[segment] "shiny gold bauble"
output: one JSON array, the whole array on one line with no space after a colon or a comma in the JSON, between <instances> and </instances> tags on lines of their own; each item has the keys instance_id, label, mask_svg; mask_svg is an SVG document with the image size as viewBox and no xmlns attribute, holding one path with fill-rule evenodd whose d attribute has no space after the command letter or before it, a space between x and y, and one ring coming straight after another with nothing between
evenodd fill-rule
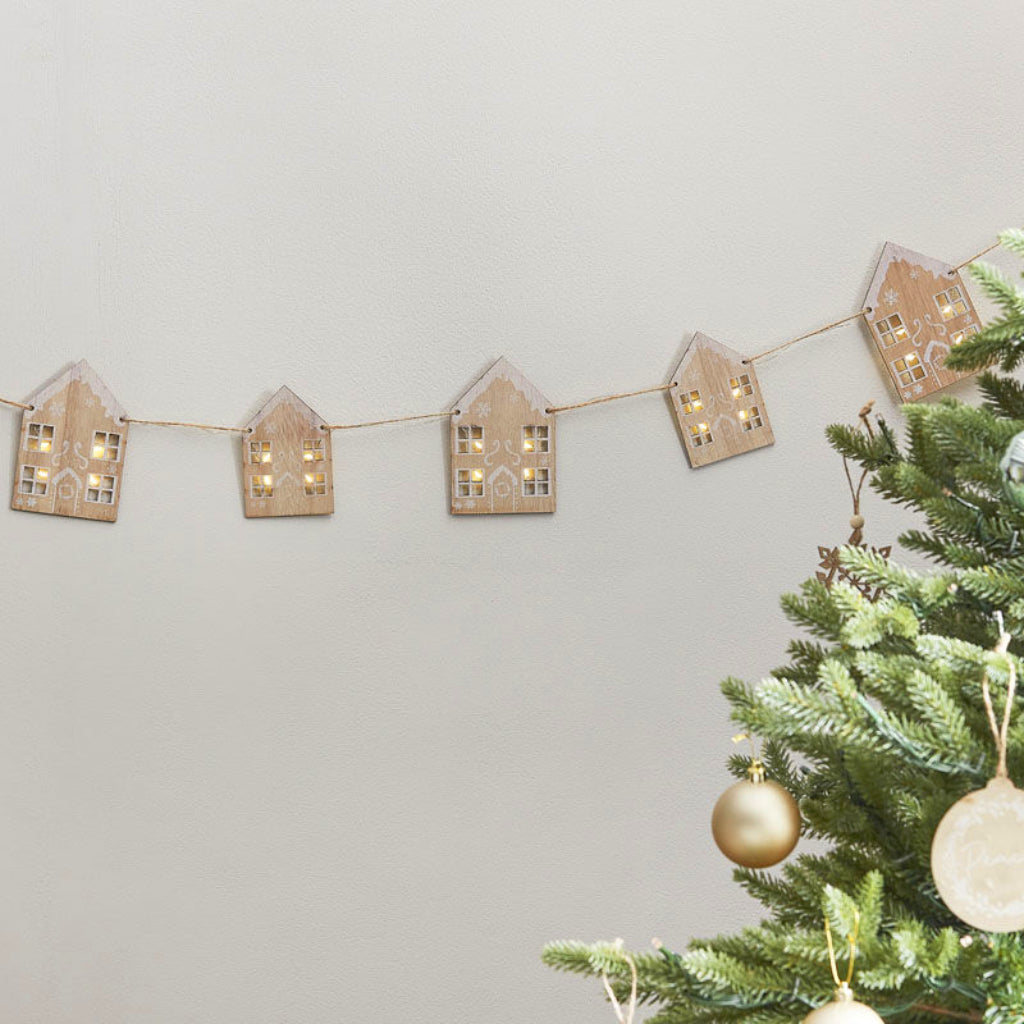
<instances>
[{"instance_id":1,"label":"shiny gold bauble","mask_svg":"<svg viewBox=\"0 0 1024 1024\"><path fill-rule=\"evenodd\" d=\"M769 867L782 861L795 848L800 832L800 814L796 803L788 790L752 770L751 778L738 782L725 791L715 804L711 823L714 840L726 857L744 867L756 869Z\"/></svg>"},{"instance_id":2,"label":"shiny gold bauble","mask_svg":"<svg viewBox=\"0 0 1024 1024\"><path fill-rule=\"evenodd\" d=\"M851 989L844 982L836 992L833 1000L807 1014L802 1024L883 1024L883 1019L869 1006L854 999Z\"/></svg>"},{"instance_id":3,"label":"shiny gold bauble","mask_svg":"<svg viewBox=\"0 0 1024 1024\"><path fill-rule=\"evenodd\" d=\"M1007 777L995 777L983 789L972 792L953 805L946 813L936 829L931 848L931 869L940 896L954 914L969 925L988 932L1012 932L1024 929L1024 791L1016 788Z\"/></svg>"}]
</instances>

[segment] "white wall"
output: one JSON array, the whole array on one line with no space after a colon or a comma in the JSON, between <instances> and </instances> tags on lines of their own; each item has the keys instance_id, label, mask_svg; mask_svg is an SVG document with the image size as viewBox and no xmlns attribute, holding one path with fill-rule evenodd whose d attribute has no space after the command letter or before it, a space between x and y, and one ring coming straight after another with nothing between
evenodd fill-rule
<instances>
[{"instance_id":1,"label":"white wall","mask_svg":"<svg viewBox=\"0 0 1024 1024\"><path fill-rule=\"evenodd\" d=\"M855 323L790 351L760 368L777 447L691 472L661 395L566 414L559 422L559 510L553 517L451 518L447 513L441 425L429 422L337 435L338 511L329 521L245 521L238 492L236 437L133 427L120 519L115 527L0 511L2 708L0 750L0 1016L9 1023L270 1024L351 1021L587 1024L612 1019L595 984L549 974L537 961L542 942L557 937L685 940L754 920L759 910L738 891L706 828L732 732L716 682L729 672L754 679L783 661L788 629L775 598L813 572L817 544L845 540L849 507L840 463L821 440L826 422L852 419L868 397L894 419L896 406ZM851 4L369 0L14 0L0 19L0 394L20 398L69 361L85 355L135 416L241 423L283 382L335 421L440 410L502 352L559 403L662 382L695 328L752 353L857 308L885 238L957 261L1021 218L1020 70L1005 48L1024 28L1017 0ZM867 539L885 543L909 520L869 498ZM0 412L8 488L19 419Z\"/></svg>"}]
</instances>

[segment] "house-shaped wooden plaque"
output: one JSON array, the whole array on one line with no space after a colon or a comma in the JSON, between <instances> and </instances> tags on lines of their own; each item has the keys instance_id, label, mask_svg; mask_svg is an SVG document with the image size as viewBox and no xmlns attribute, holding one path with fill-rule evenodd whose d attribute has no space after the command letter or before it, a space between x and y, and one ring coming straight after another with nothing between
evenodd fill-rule
<instances>
[{"instance_id":1,"label":"house-shaped wooden plaque","mask_svg":"<svg viewBox=\"0 0 1024 1024\"><path fill-rule=\"evenodd\" d=\"M84 359L37 390L27 399L31 407L23 414L12 500L12 509L110 522L117 519L129 426L121 405Z\"/></svg>"},{"instance_id":2,"label":"house-shaped wooden plaque","mask_svg":"<svg viewBox=\"0 0 1024 1024\"><path fill-rule=\"evenodd\" d=\"M947 264L887 241L864 301L866 324L877 352L884 364L895 389L905 401L917 401L970 375L945 368L945 359L952 348L980 330L981 324L960 273Z\"/></svg>"},{"instance_id":3,"label":"house-shaped wooden plaque","mask_svg":"<svg viewBox=\"0 0 1024 1024\"><path fill-rule=\"evenodd\" d=\"M549 402L512 364L502 357L457 401L450 418L450 470L451 512L455 515L554 512L556 504L555 455L555 415L548 412Z\"/></svg>"},{"instance_id":4,"label":"house-shaped wooden plaque","mask_svg":"<svg viewBox=\"0 0 1024 1024\"><path fill-rule=\"evenodd\" d=\"M254 518L332 514L334 509L331 433L322 418L287 387L282 386L247 425L242 441L244 507L246 517Z\"/></svg>"},{"instance_id":5,"label":"house-shaped wooden plaque","mask_svg":"<svg viewBox=\"0 0 1024 1024\"><path fill-rule=\"evenodd\" d=\"M774 443L774 437L756 374L752 365L744 363L739 353L698 331L693 337L672 377L673 384L669 391L685 449L693 469Z\"/></svg>"}]
</instances>

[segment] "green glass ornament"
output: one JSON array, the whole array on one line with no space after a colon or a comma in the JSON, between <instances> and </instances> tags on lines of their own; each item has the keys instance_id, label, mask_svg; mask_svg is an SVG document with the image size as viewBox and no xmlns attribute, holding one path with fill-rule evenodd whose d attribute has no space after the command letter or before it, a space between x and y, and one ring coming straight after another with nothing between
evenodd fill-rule
<instances>
[{"instance_id":1,"label":"green glass ornament","mask_svg":"<svg viewBox=\"0 0 1024 1024\"><path fill-rule=\"evenodd\" d=\"M1012 439L1000 464L1004 492L1011 503L1019 509L1024 509L1024 430Z\"/></svg>"}]
</instances>

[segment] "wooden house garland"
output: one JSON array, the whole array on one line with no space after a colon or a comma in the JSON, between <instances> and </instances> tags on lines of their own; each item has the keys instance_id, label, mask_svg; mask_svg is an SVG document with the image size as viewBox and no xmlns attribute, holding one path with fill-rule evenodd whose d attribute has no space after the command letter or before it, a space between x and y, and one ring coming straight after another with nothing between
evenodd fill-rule
<instances>
[{"instance_id":1,"label":"wooden house garland","mask_svg":"<svg viewBox=\"0 0 1024 1024\"><path fill-rule=\"evenodd\" d=\"M450 472L451 512L455 515L554 512L556 503L555 456L555 414L548 412L550 402L510 363L502 357L457 401L450 418Z\"/></svg>"},{"instance_id":2,"label":"wooden house garland","mask_svg":"<svg viewBox=\"0 0 1024 1024\"><path fill-rule=\"evenodd\" d=\"M117 520L129 425L123 408L88 363L82 360L34 392L28 399L29 408L23 413L11 508L17 510L109 522Z\"/></svg>"},{"instance_id":3,"label":"wooden house garland","mask_svg":"<svg viewBox=\"0 0 1024 1024\"><path fill-rule=\"evenodd\" d=\"M898 394L906 401L917 401L970 375L946 368L945 359L951 349L981 329L980 321L959 272L947 264L887 241L864 301L866 322L876 349Z\"/></svg>"},{"instance_id":4,"label":"wooden house garland","mask_svg":"<svg viewBox=\"0 0 1024 1024\"><path fill-rule=\"evenodd\" d=\"M752 365L745 363L739 353L698 331L693 337L674 373L669 393L687 454L693 469L775 443L757 376Z\"/></svg>"},{"instance_id":5,"label":"wooden house garland","mask_svg":"<svg viewBox=\"0 0 1024 1024\"><path fill-rule=\"evenodd\" d=\"M282 386L251 420L242 436L243 482L245 516L251 518L332 514L334 510L331 434L322 418L287 387Z\"/></svg>"}]
</instances>

